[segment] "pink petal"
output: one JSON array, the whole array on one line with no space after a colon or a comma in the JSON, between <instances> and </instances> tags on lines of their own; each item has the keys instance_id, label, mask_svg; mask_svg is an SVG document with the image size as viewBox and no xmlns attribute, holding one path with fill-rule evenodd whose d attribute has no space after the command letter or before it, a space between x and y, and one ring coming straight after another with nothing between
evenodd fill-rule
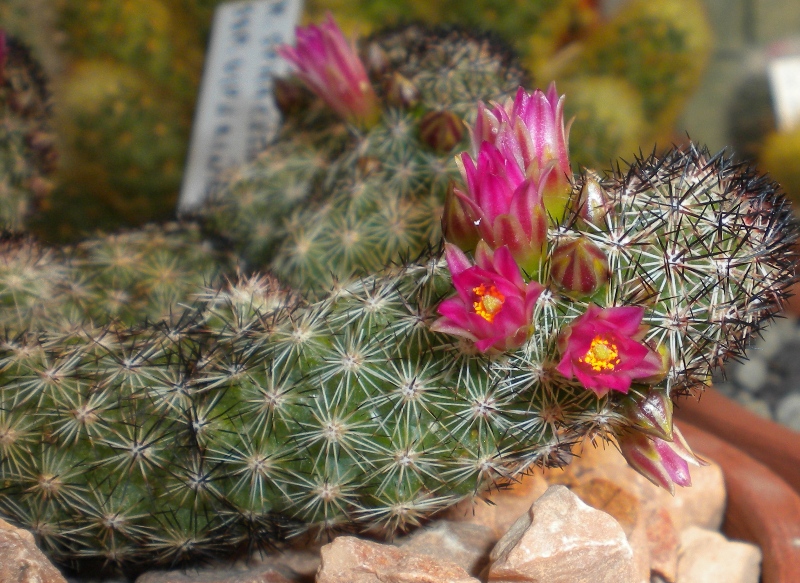
<instances>
[{"instance_id":1,"label":"pink petal","mask_svg":"<svg viewBox=\"0 0 800 583\"><path fill-rule=\"evenodd\" d=\"M472 264L466 254L457 247L449 243L445 243L445 255L449 271L450 271L452 275L457 275L472 267Z\"/></svg>"},{"instance_id":2,"label":"pink petal","mask_svg":"<svg viewBox=\"0 0 800 583\"><path fill-rule=\"evenodd\" d=\"M520 270L511 253L508 248L504 246L497 249L494 253L494 268L499 275L509 281L521 291L525 290L525 282L521 275Z\"/></svg>"},{"instance_id":3,"label":"pink petal","mask_svg":"<svg viewBox=\"0 0 800 583\"><path fill-rule=\"evenodd\" d=\"M612 326L615 331L622 335L628 336L632 336L637 333L642 319L644 315L644 308L640 306L622 306L604 309L601 318L606 322Z\"/></svg>"},{"instance_id":4,"label":"pink petal","mask_svg":"<svg viewBox=\"0 0 800 583\"><path fill-rule=\"evenodd\" d=\"M497 344L503 343L505 339L502 337L491 337L481 340L477 341L475 344L476 348L481 352L485 352L492 348Z\"/></svg>"},{"instance_id":5,"label":"pink petal","mask_svg":"<svg viewBox=\"0 0 800 583\"><path fill-rule=\"evenodd\" d=\"M440 304L437 310L439 314L450 320L452 324L456 325L466 330L471 329L471 323L469 319L469 314L472 309L472 305L460 301L459 298L449 298Z\"/></svg>"},{"instance_id":6,"label":"pink petal","mask_svg":"<svg viewBox=\"0 0 800 583\"><path fill-rule=\"evenodd\" d=\"M462 327L451 321L447 317L436 320L430 327L430 331L446 334L467 338L472 341L476 341L477 339L474 335Z\"/></svg>"}]
</instances>

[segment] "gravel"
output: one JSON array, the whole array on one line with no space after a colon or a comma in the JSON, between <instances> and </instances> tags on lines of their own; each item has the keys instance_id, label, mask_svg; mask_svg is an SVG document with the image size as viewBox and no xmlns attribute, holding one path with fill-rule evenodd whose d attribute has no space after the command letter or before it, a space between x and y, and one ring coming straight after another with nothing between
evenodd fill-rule
<instances>
[{"instance_id":1,"label":"gravel","mask_svg":"<svg viewBox=\"0 0 800 583\"><path fill-rule=\"evenodd\" d=\"M748 359L742 362L730 362L724 367L724 371L717 371L714 375L714 386L722 393L733 398L758 415L774 420L800 432L800 322L795 316L788 316L775 321L765 329L761 338L756 340L747 352Z\"/></svg>"}]
</instances>

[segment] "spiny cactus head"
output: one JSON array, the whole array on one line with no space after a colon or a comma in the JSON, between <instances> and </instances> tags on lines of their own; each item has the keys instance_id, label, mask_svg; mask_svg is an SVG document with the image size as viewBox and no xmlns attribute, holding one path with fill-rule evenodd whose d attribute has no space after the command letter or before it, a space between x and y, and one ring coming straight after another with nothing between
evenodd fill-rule
<instances>
[{"instance_id":1,"label":"spiny cactus head","mask_svg":"<svg viewBox=\"0 0 800 583\"><path fill-rule=\"evenodd\" d=\"M661 406L662 419L653 418L657 404L707 385L711 369L729 357L742 355L748 339L780 309L794 275L795 252L791 250L799 228L776 185L723 157L692 146L684 150L676 149L663 158L653 156L635 161L629 168L600 181L591 173L575 181L563 219L550 222L542 243L543 258L538 270L522 269L526 281L540 288L529 324L504 330L507 347L516 347L537 364L536 377L520 384L532 387L546 379L548 390L567 392L577 387L595 394L615 411L614 417L587 412L598 424L596 432L619 440L635 468L662 485L688 484L688 474L665 472L672 482L644 462L644 458L675 466L673 453L681 449L680 438L672 433L671 407ZM503 346L502 332L498 338L476 333L476 322L487 314L495 319L505 307L499 287L462 284L459 279L469 260L448 249L448 264L458 296L441 303L442 320L433 327L472 341L479 351ZM463 173L470 195L457 198L472 215L491 225L475 200L491 211L497 200L514 200L510 195L488 197L498 178L523 180L525 163L515 148L494 150L475 166L467 155L462 155ZM519 269L525 264L510 251L518 239L513 229L491 230L478 228L477 259L488 246L503 251ZM480 111L474 134L503 135L503 121L487 120ZM509 206L506 212L514 217L522 207ZM505 273L521 273L509 267ZM483 298L490 291L489 305Z\"/></svg>"},{"instance_id":2,"label":"spiny cactus head","mask_svg":"<svg viewBox=\"0 0 800 583\"><path fill-rule=\"evenodd\" d=\"M379 34L367 40L360 54L347 45L347 57L338 66L347 68L339 77L349 81L350 94L363 79L346 71L363 68L369 74L370 104L379 107L379 118L363 125L329 106L327 117L319 107L325 100L324 86L335 81L313 73L320 64L310 61L310 50L283 49L302 72L301 78L316 97L306 103L292 84L291 112L278 140L255 162L236 173L203 213L207 228L221 238L232 242L251 267L266 266L292 286L320 293L338 279L377 271L389 263L399 263L418 256L439 241L439 219L448 187L458 172L452 154L468 140L465 123L473 118L475 100L503 99L518 87L523 78L520 69L492 41L460 31L411 26ZM325 33L319 27L301 34L301 45L319 43L334 33L330 20ZM527 245L534 263L537 246ZM329 45L344 49L337 31L338 41Z\"/></svg>"}]
</instances>

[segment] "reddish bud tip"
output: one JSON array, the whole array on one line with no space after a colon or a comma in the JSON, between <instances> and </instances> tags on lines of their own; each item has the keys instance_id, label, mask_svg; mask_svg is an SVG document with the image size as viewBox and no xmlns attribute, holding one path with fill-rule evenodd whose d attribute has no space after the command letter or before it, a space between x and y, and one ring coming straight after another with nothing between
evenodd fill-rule
<instances>
[{"instance_id":1,"label":"reddish bud tip","mask_svg":"<svg viewBox=\"0 0 800 583\"><path fill-rule=\"evenodd\" d=\"M554 250L551 263L551 278L564 290L578 296L591 296L607 283L609 276L609 269L607 257L601 249L586 237L581 237L571 240L560 242Z\"/></svg>"},{"instance_id":2,"label":"reddish bud tip","mask_svg":"<svg viewBox=\"0 0 800 583\"><path fill-rule=\"evenodd\" d=\"M461 118L453 112L444 110L427 113L420 121L419 130L420 140L437 152L442 153L447 153L460 143L464 135L465 127Z\"/></svg>"},{"instance_id":3,"label":"reddish bud tip","mask_svg":"<svg viewBox=\"0 0 800 583\"><path fill-rule=\"evenodd\" d=\"M413 107L420 102L420 94L418 89L410 80L399 73L395 72L387 81L385 87L386 102L393 106L407 109Z\"/></svg>"}]
</instances>

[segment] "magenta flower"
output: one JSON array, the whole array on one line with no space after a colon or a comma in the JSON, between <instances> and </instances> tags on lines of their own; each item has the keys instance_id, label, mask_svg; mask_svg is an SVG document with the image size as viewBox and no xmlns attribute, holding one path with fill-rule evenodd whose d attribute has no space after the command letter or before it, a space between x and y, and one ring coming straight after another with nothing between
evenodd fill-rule
<instances>
[{"instance_id":1,"label":"magenta flower","mask_svg":"<svg viewBox=\"0 0 800 583\"><path fill-rule=\"evenodd\" d=\"M564 216L571 188L571 171L568 149L568 128L564 125L563 96L559 98L554 82L545 94L539 90L529 93L520 87L513 102L508 102L503 106L495 104L491 109L479 103L477 119L472 133L474 153L478 156L485 142L494 145L501 152L503 157L514 160L525 177L538 183L541 177L549 170L553 170L545 182L543 190L543 200L548 212L558 221Z\"/></svg>"},{"instance_id":2,"label":"magenta flower","mask_svg":"<svg viewBox=\"0 0 800 583\"><path fill-rule=\"evenodd\" d=\"M328 14L326 21L319 26L297 27L296 32L296 47L283 45L278 48L278 53L292 65L296 73L314 93L321 98L344 119L363 128L370 127L379 121L380 109L377 97L367 76L364 66L357 53L354 43L347 41L332 16Z\"/></svg>"},{"instance_id":3,"label":"magenta flower","mask_svg":"<svg viewBox=\"0 0 800 583\"><path fill-rule=\"evenodd\" d=\"M557 371L568 378L576 378L586 387L602 397L611 389L627 393L634 379L645 379L661 372L664 365L660 355L640 341L645 329L640 325L645 309L637 306L615 307L603 309L591 304L586 312L571 323L562 333L559 339L562 358L556 367Z\"/></svg>"},{"instance_id":4,"label":"magenta flower","mask_svg":"<svg viewBox=\"0 0 800 583\"><path fill-rule=\"evenodd\" d=\"M518 347L523 344L531 331L535 304L544 287L535 282L525 282L510 252L505 246L492 252L483 241L477 247L474 266L462 251L453 245L447 243L445 249L447 263L458 295L441 302L437 312L443 317L432 324L432 330L466 338L475 342L477 349L482 352L494 349L503 351Z\"/></svg>"},{"instance_id":5,"label":"magenta flower","mask_svg":"<svg viewBox=\"0 0 800 583\"><path fill-rule=\"evenodd\" d=\"M466 188L466 193L458 189L454 191L455 199L485 241L494 249L507 246L519 265L530 274L536 273L546 244L548 214L557 222L564 216L571 191L571 175L567 147L567 133L563 120L563 99L558 98L555 87L551 85L546 95L539 90L531 94L520 88L514 101L503 106L497 105L490 109L480 103L472 135L475 159L465 152L457 159ZM457 213L444 217L444 233L464 230L448 223Z\"/></svg>"},{"instance_id":6,"label":"magenta flower","mask_svg":"<svg viewBox=\"0 0 800 583\"><path fill-rule=\"evenodd\" d=\"M691 486L689 463L697 466L708 464L692 452L688 444L677 427L673 425L672 430L673 440L669 441L656 437L650 437L637 431L624 434L618 437L620 450L630 466L653 483L666 489L674 495L676 484L683 487Z\"/></svg>"},{"instance_id":7,"label":"magenta flower","mask_svg":"<svg viewBox=\"0 0 800 583\"><path fill-rule=\"evenodd\" d=\"M529 274L536 273L547 242L547 213L542 199L545 180L536 181L525 178L523 171L512 158L505 157L494 145L484 142L478 155L476 164L465 152L458 161L467 187L468 195L456 188L453 192L456 202L477 229L479 235L491 248L508 247L517 264ZM445 223L442 230L446 233L454 230L453 226ZM544 178L553 173L549 170Z\"/></svg>"}]
</instances>

